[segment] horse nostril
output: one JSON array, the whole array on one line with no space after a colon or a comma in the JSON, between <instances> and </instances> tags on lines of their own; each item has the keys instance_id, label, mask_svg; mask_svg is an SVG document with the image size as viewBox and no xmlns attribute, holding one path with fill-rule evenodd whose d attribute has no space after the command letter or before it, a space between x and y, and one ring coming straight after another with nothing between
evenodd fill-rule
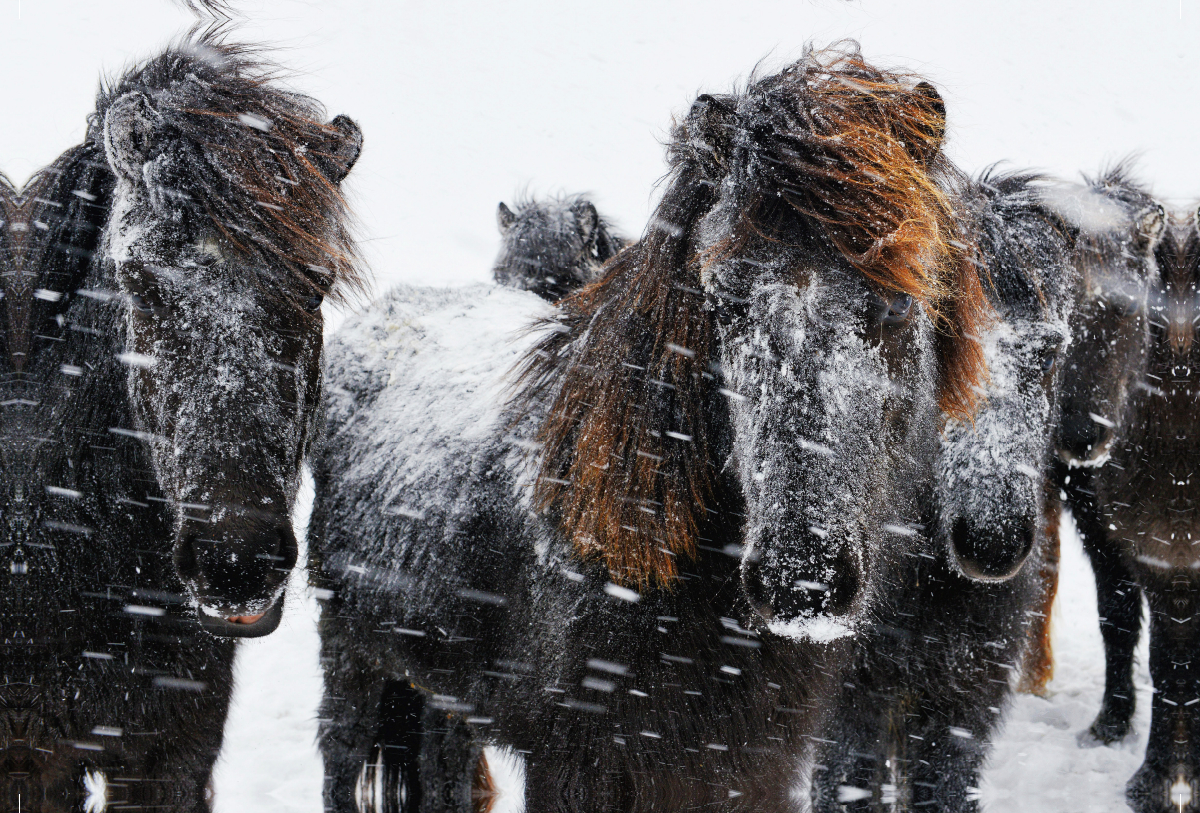
<instances>
[{"instance_id":1,"label":"horse nostril","mask_svg":"<svg viewBox=\"0 0 1200 813\"><path fill-rule=\"evenodd\" d=\"M966 578L981 581L1004 581L1018 575L1032 548L1036 533L1036 520L1030 519L1020 522L1016 528L1009 532L997 527L980 528L963 517L959 517L954 520L951 531L951 552L958 567Z\"/></svg>"},{"instance_id":2,"label":"horse nostril","mask_svg":"<svg viewBox=\"0 0 1200 813\"><path fill-rule=\"evenodd\" d=\"M186 581L197 581L200 577L200 570L197 560L194 545L195 535L190 533L184 533L177 541L173 555L174 565L179 576Z\"/></svg>"},{"instance_id":3,"label":"horse nostril","mask_svg":"<svg viewBox=\"0 0 1200 813\"><path fill-rule=\"evenodd\" d=\"M753 610L765 620L769 621L773 620L772 598L761 575L762 567L760 562L754 561L744 563L742 575L742 583L745 594Z\"/></svg>"}]
</instances>

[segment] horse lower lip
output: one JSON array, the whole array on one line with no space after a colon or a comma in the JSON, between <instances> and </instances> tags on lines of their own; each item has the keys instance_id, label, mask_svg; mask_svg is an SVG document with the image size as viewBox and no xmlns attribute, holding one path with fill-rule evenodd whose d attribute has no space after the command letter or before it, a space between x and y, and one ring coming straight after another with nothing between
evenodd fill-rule
<instances>
[{"instance_id":1,"label":"horse lower lip","mask_svg":"<svg viewBox=\"0 0 1200 813\"><path fill-rule=\"evenodd\" d=\"M227 617L225 620L231 623L238 624L251 624L255 623L264 617L266 613L259 613L261 614L235 616Z\"/></svg>"}]
</instances>

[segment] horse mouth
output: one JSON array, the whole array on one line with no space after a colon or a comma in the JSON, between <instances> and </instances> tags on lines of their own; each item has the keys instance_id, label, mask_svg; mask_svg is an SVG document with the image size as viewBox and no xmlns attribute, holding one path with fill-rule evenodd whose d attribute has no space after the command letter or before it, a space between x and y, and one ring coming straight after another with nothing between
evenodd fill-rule
<instances>
[{"instance_id":1,"label":"horse mouth","mask_svg":"<svg viewBox=\"0 0 1200 813\"><path fill-rule=\"evenodd\" d=\"M227 621L234 624L254 624L265 616L265 612L259 614L251 615L233 616L226 618Z\"/></svg>"},{"instance_id":2,"label":"horse mouth","mask_svg":"<svg viewBox=\"0 0 1200 813\"><path fill-rule=\"evenodd\" d=\"M263 637L275 631L283 617L284 595L281 594L272 606L263 613L231 615L211 614L201 611L198 615L201 626L209 633L219 637L248 638Z\"/></svg>"}]
</instances>

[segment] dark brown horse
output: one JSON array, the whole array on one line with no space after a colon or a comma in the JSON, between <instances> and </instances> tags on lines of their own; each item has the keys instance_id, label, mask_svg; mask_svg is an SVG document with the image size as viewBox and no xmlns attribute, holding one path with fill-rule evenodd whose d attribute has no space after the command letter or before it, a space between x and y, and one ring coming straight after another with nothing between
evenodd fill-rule
<instances>
[{"instance_id":1,"label":"dark brown horse","mask_svg":"<svg viewBox=\"0 0 1200 813\"><path fill-rule=\"evenodd\" d=\"M557 314L530 294L492 287L452 291L398 288L331 343L329 438L315 468L317 495L312 524L316 584L328 591L321 622L326 688L321 714L327 809L467 810L482 744L502 742L526 753L527 810L792 809L792 792L851 633L879 598L879 577L907 547L923 490L930 490L941 410L967 416L983 366L977 335L986 305L973 265L964 258L947 188L953 175L940 151L945 113L934 90L912 77L879 71L850 47L816 53L733 94L700 97L671 135L667 188L642 238L610 261L601 280L564 300ZM504 342L521 323L541 314L541 328L515 346ZM523 357L516 401L504 399L505 371Z\"/></svg>"},{"instance_id":2,"label":"dark brown horse","mask_svg":"<svg viewBox=\"0 0 1200 813\"><path fill-rule=\"evenodd\" d=\"M1101 606L1117 609L1105 620L1122 635L1104 635L1109 671L1105 707L1092 730L1108 739L1126 732L1133 709L1131 666L1141 620L1141 594L1150 606L1150 670L1154 685L1150 738L1144 763L1126 787L1129 802L1139 813L1197 810L1200 783L1200 667L1193 662L1200 635L1200 557L1195 546L1200 540L1200 485L1190 473L1200 447L1200 435L1195 430L1195 402L1200 389L1200 349L1194 335L1200 299L1200 238L1193 213L1171 218L1155 252L1160 281L1149 296L1150 345L1138 382L1118 423L1122 429L1112 447L1110 462L1091 476L1097 516L1088 523L1089 547L1093 548Z\"/></svg>"},{"instance_id":3,"label":"dark brown horse","mask_svg":"<svg viewBox=\"0 0 1200 813\"><path fill-rule=\"evenodd\" d=\"M626 241L615 234L611 225L599 215L594 205L584 196L575 196L519 201L513 211L504 203L498 204L497 219L503 244L493 267L493 277L497 283L533 292L550 301L555 301L599 278L604 264L626 245Z\"/></svg>"},{"instance_id":4,"label":"dark brown horse","mask_svg":"<svg viewBox=\"0 0 1200 813\"><path fill-rule=\"evenodd\" d=\"M1010 675L1021 662L1043 589L1041 570L1054 546L1044 533L1044 475L1052 461L1060 384L1057 360L1069 340L1068 322L1076 302L1078 278L1073 260L1076 232L1043 198L1047 180L1034 175L987 173L963 189L961 204L997 319L981 334L990 372L983 403L973 421L950 420L942 436L937 486L924 508L922 543L887 576L890 588L858 641L854 668L842 675L840 701L829 717L813 777L813 808L819 812L908 810L975 811L980 771L1010 692Z\"/></svg>"}]
</instances>

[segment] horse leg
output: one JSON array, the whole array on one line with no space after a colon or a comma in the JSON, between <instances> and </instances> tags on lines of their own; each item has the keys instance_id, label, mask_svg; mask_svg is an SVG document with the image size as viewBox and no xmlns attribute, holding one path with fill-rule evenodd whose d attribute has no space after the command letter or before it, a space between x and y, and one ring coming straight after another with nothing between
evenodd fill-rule
<instances>
[{"instance_id":1,"label":"horse leg","mask_svg":"<svg viewBox=\"0 0 1200 813\"><path fill-rule=\"evenodd\" d=\"M1200 621L1194 616L1198 608L1192 586L1186 577L1181 577L1167 590L1146 590L1150 605L1150 669L1154 687L1150 736L1143 764L1127 784L1126 795L1130 806L1139 813L1163 813L1167 811L1193 811L1197 808L1184 800L1193 795L1197 773L1196 756L1200 701L1200 663L1195 663L1194 646Z\"/></svg>"},{"instance_id":2,"label":"horse leg","mask_svg":"<svg viewBox=\"0 0 1200 813\"><path fill-rule=\"evenodd\" d=\"M819 752L812 776L812 813L842 813L846 811L870 811L883 809L885 786L895 786L893 771L903 759L905 711L901 702L894 702L893 693L883 694L873 692L857 680L869 676L864 671L848 680L855 688L845 687L822 737L826 740ZM885 713L883 706L891 706Z\"/></svg>"},{"instance_id":3,"label":"horse leg","mask_svg":"<svg viewBox=\"0 0 1200 813\"><path fill-rule=\"evenodd\" d=\"M652 770L640 775L636 783L626 770L625 754L614 753L598 740L599 732L592 731L579 738L564 742L555 742L547 735L525 759L526 784L525 813L600 813L610 811L625 813L647 813L681 809L687 801L686 789L689 777L676 772ZM653 765L659 758L637 760L640 765Z\"/></svg>"},{"instance_id":4,"label":"horse leg","mask_svg":"<svg viewBox=\"0 0 1200 813\"><path fill-rule=\"evenodd\" d=\"M444 711L427 707L424 711L419 762L419 786L421 794L421 804L404 810L419 810L423 813L473 813L477 808L485 812L490 806L493 796L480 784L486 782L486 770L481 762L483 758L483 745L477 742L469 726L457 715L451 715Z\"/></svg>"},{"instance_id":5,"label":"horse leg","mask_svg":"<svg viewBox=\"0 0 1200 813\"><path fill-rule=\"evenodd\" d=\"M1110 549L1104 555L1107 560L1100 563L1100 555L1092 556L1097 586L1097 602L1105 654L1105 686L1101 710L1089 730L1096 739L1107 744L1123 739L1131 730L1136 700L1133 678L1134 657L1142 626L1142 592L1116 551Z\"/></svg>"},{"instance_id":6,"label":"horse leg","mask_svg":"<svg viewBox=\"0 0 1200 813\"><path fill-rule=\"evenodd\" d=\"M1095 575L1098 611L1105 655L1105 687L1101 710L1088 730L1096 739L1107 744L1121 740L1130 733L1136 698L1133 682L1134 656L1142 625L1142 594L1135 577L1122 556L1119 544L1109 539L1088 475L1076 469L1073 473L1074 481L1065 487L1078 531Z\"/></svg>"},{"instance_id":7,"label":"horse leg","mask_svg":"<svg viewBox=\"0 0 1200 813\"><path fill-rule=\"evenodd\" d=\"M970 717L981 718L975 703L984 699L976 697L969 707L960 699L956 703L969 713L952 715L936 714L928 721L937 723L926 727L921 739L910 745L908 761L910 805L912 809L929 809L952 813L973 813L979 810L979 780L991 735L998 718L997 714L987 711L988 719L966 720ZM926 698L926 702L943 704L950 698ZM947 724L948 719L959 725Z\"/></svg>"},{"instance_id":8,"label":"horse leg","mask_svg":"<svg viewBox=\"0 0 1200 813\"><path fill-rule=\"evenodd\" d=\"M1010 690L1010 665L1017 660L1019 645L1026 640L1028 629L998 629L976 624L967 628L951 629L943 643L932 641L919 662L919 680L906 733L906 759L903 765L908 785L902 790L908 797L908 809L929 809L952 813L972 813L979 809L979 787L982 767ZM968 655L980 640L1008 640L1008 644L986 660L971 659ZM946 664L960 664L949 677L945 673ZM997 599L995 611L1004 613L1004 601ZM1019 600L1014 606L1025 606Z\"/></svg>"},{"instance_id":9,"label":"horse leg","mask_svg":"<svg viewBox=\"0 0 1200 813\"><path fill-rule=\"evenodd\" d=\"M378 671L351 653L351 647L342 645L353 641L347 630L334 631L327 615L322 617L321 628L324 689L319 714L320 724L318 738L324 765L324 806L327 813L357 813L361 801L363 811L388 810L386 802L393 798L386 795L389 790L400 791L399 786L387 787L387 761L399 756L399 748L379 748L379 733L392 731L384 717L385 679ZM398 732L392 732L392 739L400 739ZM394 702L390 708L399 710L400 705Z\"/></svg>"},{"instance_id":10,"label":"horse leg","mask_svg":"<svg viewBox=\"0 0 1200 813\"><path fill-rule=\"evenodd\" d=\"M183 813L208 813L211 809L211 783L213 768L218 757L231 692L220 696L185 697L187 705L165 704L161 710L164 716L158 723L156 736L133 754L127 753L118 758L119 766L101 766L114 793L125 796L129 806Z\"/></svg>"}]
</instances>

